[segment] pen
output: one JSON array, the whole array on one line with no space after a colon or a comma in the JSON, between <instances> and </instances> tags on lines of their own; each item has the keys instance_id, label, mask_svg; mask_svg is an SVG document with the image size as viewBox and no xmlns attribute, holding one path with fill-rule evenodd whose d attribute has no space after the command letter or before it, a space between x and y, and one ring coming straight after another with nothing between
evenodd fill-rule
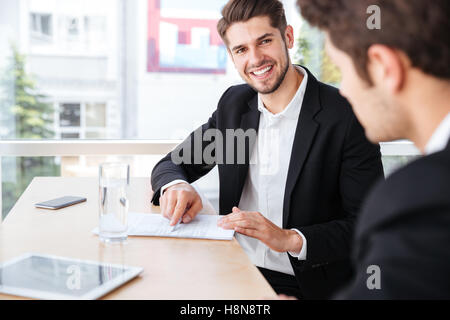
<instances>
[{"instance_id":1,"label":"pen","mask_svg":"<svg viewBox=\"0 0 450 320\"><path fill-rule=\"evenodd\" d=\"M176 231L175 230L178 225L179 225L182 220L182 217L180 217L180 218L174 226L171 226L170 232Z\"/></svg>"}]
</instances>

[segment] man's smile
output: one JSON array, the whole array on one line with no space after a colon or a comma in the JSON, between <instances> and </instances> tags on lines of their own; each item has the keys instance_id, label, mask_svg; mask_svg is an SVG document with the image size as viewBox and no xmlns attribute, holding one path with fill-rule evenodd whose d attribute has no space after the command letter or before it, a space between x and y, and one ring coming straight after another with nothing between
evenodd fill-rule
<instances>
[{"instance_id":1,"label":"man's smile","mask_svg":"<svg viewBox=\"0 0 450 320\"><path fill-rule=\"evenodd\" d=\"M250 75L258 80L264 80L268 78L273 72L273 65L266 65L251 72L250 71Z\"/></svg>"}]
</instances>

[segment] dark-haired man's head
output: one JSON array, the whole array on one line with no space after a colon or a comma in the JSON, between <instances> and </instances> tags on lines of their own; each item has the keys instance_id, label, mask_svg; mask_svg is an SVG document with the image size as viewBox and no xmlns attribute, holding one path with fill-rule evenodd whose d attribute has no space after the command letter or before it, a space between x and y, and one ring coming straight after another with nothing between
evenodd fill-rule
<instances>
[{"instance_id":1,"label":"dark-haired man's head","mask_svg":"<svg viewBox=\"0 0 450 320\"><path fill-rule=\"evenodd\" d=\"M256 0L230 0L222 10L222 17L219 21L217 27L218 32L226 44L230 55L240 76L252 87L257 91L263 94L270 94L276 91L284 81L290 65L291 65L288 50L293 47L293 28L287 25L283 4L277 0L260 1Z\"/></svg>"},{"instance_id":2,"label":"dark-haired man's head","mask_svg":"<svg viewBox=\"0 0 450 320\"><path fill-rule=\"evenodd\" d=\"M448 105L440 103L450 90L450 38L447 33L450 28L450 0L435 0L431 1L413 0L296 0L302 15L311 25L319 27L326 32L326 41L327 51L331 58L342 71L341 93L350 101L358 118L365 128L368 138L374 142L405 138L414 139L414 135L427 136L416 131L425 129L417 124L416 119L432 116L430 110L436 119L430 126L437 125L442 116L449 112ZM422 147L425 141L415 141L418 146Z\"/></svg>"}]
</instances>

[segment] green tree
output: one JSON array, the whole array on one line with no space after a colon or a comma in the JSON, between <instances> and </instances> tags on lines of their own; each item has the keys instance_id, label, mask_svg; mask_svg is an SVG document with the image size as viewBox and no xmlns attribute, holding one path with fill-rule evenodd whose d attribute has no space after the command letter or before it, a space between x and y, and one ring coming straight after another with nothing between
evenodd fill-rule
<instances>
[{"instance_id":1,"label":"green tree","mask_svg":"<svg viewBox=\"0 0 450 320\"><path fill-rule=\"evenodd\" d=\"M322 60L320 78L322 82L328 83L336 86L340 84L341 80L341 73L337 67L331 60L326 52L324 48L321 50Z\"/></svg>"},{"instance_id":2,"label":"green tree","mask_svg":"<svg viewBox=\"0 0 450 320\"><path fill-rule=\"evenodd\" d=\"M296 40L297 46L294 58L295 62L309 68L313 74L317 76L320 81L338 86L341 80L341 74L337 67L332 62L326 53L324 46L324 39L323 35L319 30L312 28L305 22L303 22L298 38Z\"/></svg>"},{"instance_id":3,"label":"green tree","mask_svg":"<svg viewBox=\"0 0 450 320\"><path fill-rule=\"evenodd\" d=\"M12 56L9 65L3 73L2 86L5 94L1 105L2 113L2 122L1 127L2 137L8 139L45 139L54 138L54 133L52 129L54 110L51 103L46 102L47 97L38 92L36 82L25 70L26 57L18 52L16 47L12 45ZM60 174L60 167L55 161L55 157L2 157L2 210L4 217L11 208L34 177L39 175L50 176L56 176Z\"/></svg>"},{"instance_id":4,"label":"green tree","mask_svg":"<svg viewBox=\"0 0 450 320\"><path fill-rule=\"evenodd\" d=\"M297 46L295 56L296 63L306 66L310 63L312 58L311 57L312 52L311 51L311 47L310 43L308 39L308 32L306 28L301 28L299 34L298 38L296 40Z\"/></svg>"}]
</instances>

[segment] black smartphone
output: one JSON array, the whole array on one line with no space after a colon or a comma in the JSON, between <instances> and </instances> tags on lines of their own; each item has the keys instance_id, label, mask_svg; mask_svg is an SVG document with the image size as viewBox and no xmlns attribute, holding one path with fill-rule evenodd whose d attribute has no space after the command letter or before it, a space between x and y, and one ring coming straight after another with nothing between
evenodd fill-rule
<instances>
[{"instance_id":1,"label":"black smartphone","mask_svg":"<svg viewBox=\"0 0 450 320\"><path fill-rule=\"evenodd\" d=\"M59 198L35 204L35 207L39 208L50 209L54 210L62 208L69 206L86 201L86 198L82 197L74 196L65 196Z\"/></svg>"}]
</instances>

